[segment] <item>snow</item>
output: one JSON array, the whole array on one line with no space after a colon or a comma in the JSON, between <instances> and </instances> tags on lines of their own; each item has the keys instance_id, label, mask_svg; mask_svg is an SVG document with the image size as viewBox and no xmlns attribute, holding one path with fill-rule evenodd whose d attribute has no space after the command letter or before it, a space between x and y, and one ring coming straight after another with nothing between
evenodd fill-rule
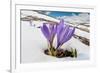
<instances>
[{"instance_id":1,"label":"snow","mask_svg":"<svg viewBox=\"0 0 100 73\"><path fill-rule=\"evenodd\" d=\"M86 38L89 39L90 37L90 33L83 31L78 30L80 29L76 29L75 32L75 34Z\"/></svg>"},{"instance_id":2,"label":"snow","mask_svg":"<svg viewBox=\"0 0 100 73\"><path fill-rule=\"evenodd\" d=\"M78 57L76 58L72 58L68 57L64 58L58 58L46 55L45 55L43 51L45 50L43 49L47 49L47 41L41 32L40 29L33 27L31 27L29 22L27 21L21 21L21 28L22 26L21 31L22 35L21 36L21 61L22 63L26 63L41 62L47 62L62 61L66 61L81 60L88 60L89 58L89 46L86 45L82 43L78 40L74 38L73 38L62 46L65 50L65 47L69 47L76 48L78 52ZM82 31L81 33L83 33Z\"/></svg>"},{"instance_id":3,"label":"snow","mask_svg":"<svg viewBox=\"0 0 100 73\"><path fill-rule=\"evenodd\" d=\"M77 27L87 29L89 30L91 28L83 25L80 25ZM90 24L86 24L84 25L88 25Z\"/></svg>"},{"instance_id":4,"label":"snow","mask_svg":"<svg viewBox=\"0 0 100 73\"><path fill-rule=\"evenodd\" d=\"M82 13L78 14L79 15L74 14L71 16L61 16L56 19L61 19L61 18L68 22L75 23L89 23L89 21L90 15L87 13Z\"/></svg>"}]
</instances>

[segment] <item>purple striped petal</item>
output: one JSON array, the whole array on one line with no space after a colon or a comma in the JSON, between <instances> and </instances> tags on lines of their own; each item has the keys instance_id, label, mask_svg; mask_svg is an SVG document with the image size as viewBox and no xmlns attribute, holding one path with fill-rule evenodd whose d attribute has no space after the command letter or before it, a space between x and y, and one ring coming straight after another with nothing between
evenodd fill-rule
<instances>
[{"instance_id":1,"label":"purple striped petal","mask_svg":"<svg viewBox=\"0 0 100 73\"><path fill-rule=\"evenodd\" d=\"M49 42L50 40L50 33L48 28L45 23L44 25L43 23L43 27L41 27L41 30L44 35L47 39Z\"/></svg>"},{"instance_id":2,"label":"purple striped petal","mask_svg":"<svg viewBox=\"0 0 100 73\"><path fill-rule=\"evenodd\" d=\"M64 28L64 29L61 34L60 39L60 41L61 43L64 38L65 35L66 37L66 33L67 34L69 30L69 26L66 25Z\"/></svg>"},{"instance_id":3,"label":"purple striped petal","mask_svg":"<svg viewBox=\"0 0 100 73\"><path fill-rule=\"evenodd\" d=\"M55 36L57 28L56 25L49 24L50 36L50 40L52 43Z\"/></svg>"},{"instance_id":4,"label":"purple striped petal","mask_svg":"<svg viewBox=\"0 0 100 73\"><path fill-rule=\"evenodd\" d=\"M59 47L60 41L61 34L64 29L64 20L61 20L59 24L57 26L57 44Z\"/></svg>"},{"instance_id":5,"label":"purple striped petal","mask_svg":"<svg viewBox=\"0 0 100 73\"><path fill-rule=\"evenodd\" d=\"M53 34L55 35L57 31L57 25L54 26Z\"/></svg>"},{"instance_id":6,"label":"purple striped petal","mask_svg":"<svg viewBox=\"0 0 100 73\"><path fill-rule=\"evenodd\" d=\"M73 35L75 31L75 28L74 27L70 27L68 31L68 33L67 31L63 38L61 42L61 46L62 45L69 40L70 40Z\"/></svg>"}]
</instances>

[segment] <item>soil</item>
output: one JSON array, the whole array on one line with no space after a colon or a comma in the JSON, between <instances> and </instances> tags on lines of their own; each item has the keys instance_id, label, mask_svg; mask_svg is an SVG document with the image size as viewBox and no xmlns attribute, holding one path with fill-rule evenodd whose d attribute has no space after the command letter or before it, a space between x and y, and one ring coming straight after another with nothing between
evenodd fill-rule
<instances>
[{"instance_id":1,"label":"soil","mask_svg":"<svg viewBox=\"0 0 100 73\"><path fill-rule=\"evenodd\" d=\"M57 49L56 51L56 55L54 57L60 58L67 57L75 57L73 56L71 51L61 49ZM44 52L46 55L50 55L48 49L44 50Z\"/></svg>"}]
</instances>

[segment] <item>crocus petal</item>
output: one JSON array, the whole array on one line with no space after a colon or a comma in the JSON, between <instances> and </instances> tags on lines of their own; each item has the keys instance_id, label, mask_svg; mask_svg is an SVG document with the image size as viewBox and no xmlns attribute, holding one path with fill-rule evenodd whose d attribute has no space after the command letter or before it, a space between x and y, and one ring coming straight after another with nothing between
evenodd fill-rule
<instances>
[{"instance_id":1,"label":"crocus petal","mask_svg":"<svg viewBox=\"0 0 100 73\"><path fill-rule=\"evenodd\" d=\"M70 30L70 32L68 34L68 40L70 40L73 35L75 31L75 27L71 27Z\"/></svg>"},{"instance_id":2,"label":"crocus petal","mask_svg":"<svg viewBox=\"0 0 100 73\"><path fill-rule=\"evenodd\" d=\"M67 31L63 38L61 42L61 45L68 41L69 40L70 40L73 35L75 31L75 28L74 27L70 27L70 30L69 28L68 33Z\"/></svg>"},{"instance_id":3,"label":"crocus petal","mask_svg":"<svg viewBox=\"0 0 100 73\"><path fill-rule=\"evenodd\" d=\"M60 42L62 42L62 41L65 37L69 30L69 26L67 25L66 25L63 30L60 37Z\"/></svg>"},{"instance_id":4,"label":"crocus petal","mask_svg":"<svg viewBox=\"0 0 100 73\"><path fill-rule=\"evenodd\" d=\"M49 28L52 33L54 29L54 25L50 24L49 23Z\"/></svg>"},{"instance_id":5,"label":"crocus petal","mask_svg":"<svg viewBox=\"0 0 100 73\"><path fill-rule=\"evenodd\" d=\"M50 40L52 43L55 36L57 27L56 29L56 25L50 24L49 25L50 36Z\"/></svg>"},{"instance_id":6,"label":"crocus petal","mask_svg":"<svg viewBox=\"0 0 100 73\"><path fill-rule=\"evenodd\" d=\"M50 33L48 28L45 23L44 25L43 23L43 27L41 27L41 30L44 35L47 39L49 42L50 40Z\"/></svg>"},{"instance_id":7,"label":"crocus petal","mask_svg":"<svg viewBox=\"0 0 100 73\"><path fill-rule=\"evenodd\" d=\"M49 25L49 29L51 37L53 36L54 29L54 25L50 24Z\"/></svg>"},{"instance_id":8,"label":"crocus petal","mask_svg":"<svg viewBox=\"0 0 100 73\"><path fill-rule=\"evenodd\" d=\"M57 27L57 33L58 35L62 32L64 24L64 22L65 21L61 20Z\"/></svg>"},{"instance_id":9,"label":"crocus petal","mask_svg":"<svg viewBox=\"0 0 100 73\"><path fill-rule=\"evenodd\" d=\"M57 26L57 44L61 43L60 42L60 40L61 34L64 29L64 20L61 20L59 24ZM58 46L59 46L59 45L58 44Z\"/></svg>"},{"instance_id":10,"label":"crocus petal","mask_svg":"<svg viewBox=\"0 0 100 73\"><path fill-rule=\"evenodd\" d=\"M57 25L54 26L53 34L55 35L57 31Z\"/></svg>"},{"instance_id":11,"label":"crocus petal","mask_svg":"<svg viewBox=\"0 0 100 73\"><path fill-rule=\"evenodd\" d=\"M59 25L64 25L64 21L65 20L61 19Z\"/></svg>"}]
</instances>

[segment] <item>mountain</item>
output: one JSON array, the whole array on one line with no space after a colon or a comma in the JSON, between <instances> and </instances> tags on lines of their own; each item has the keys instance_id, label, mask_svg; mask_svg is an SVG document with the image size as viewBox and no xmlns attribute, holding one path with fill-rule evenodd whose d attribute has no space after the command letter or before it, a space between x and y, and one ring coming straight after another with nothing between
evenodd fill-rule
<instances>
[{"instance_id":1,"label":"mountain","mask_svg":"<svg viewBox=\"0 0 100 73\"><path fill-rule=\"evenodd\" d=\"M22 21L29 21L31 26L36 26L37 27L41 26L45 22L45 23L52 23L52 24L55 24L58 23L61 20L55 19L55 18L46 15L44 14L40 14L39 12L36 12L36 11L31 11L31 10L30 11L21 11L21 19ZM89 27L89 24L86 23L86 24L85 23L74 23L70 21L70 22L65 22L65 23L69 23L69 25L76 27L75 35L77 35L77 37L79 37L79 38L81 37L81 40L85 41L89 43L89 37L90 37L90 33L89 33L90 32L89 29L90 27ZM75 37L76 39L79 39ZM85 43L84 44L89 45ZM85 39L83 39L84 37ZM80 37L79 36L80 36Z\"/></svg>"}]
</instances>

